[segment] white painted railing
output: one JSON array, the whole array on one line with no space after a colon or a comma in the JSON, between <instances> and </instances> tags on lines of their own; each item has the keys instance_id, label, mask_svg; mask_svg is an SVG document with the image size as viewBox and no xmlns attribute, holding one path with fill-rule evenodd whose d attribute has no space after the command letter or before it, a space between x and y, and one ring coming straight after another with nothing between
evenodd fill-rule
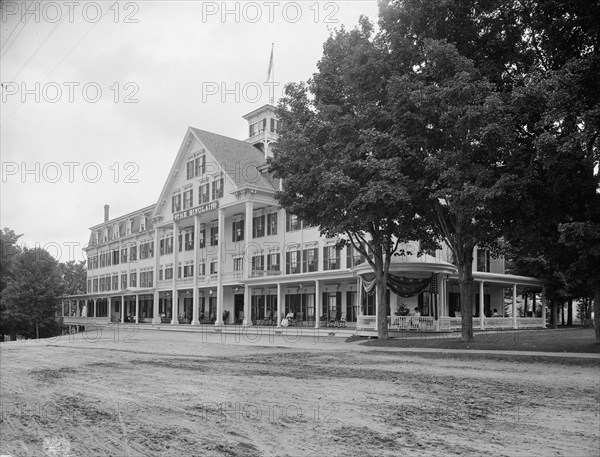
<instances>
[{"instance_id":1,"label":"white painted railing","mask_svg":"<svg viewBox=\"0 0 600 457\"><path fill-rule=\"evenodd\" d=\"M106 325L110 323L110 317L85 317L67 316L63 316L63 323L69 325Z\"/></svg>"},{"instance_id":2,"label":"white painted railing","mask_svg":"<svg viewBox=\"0 0 600 457\"><path fill-rule=\"evenodd\" d=\"M434 318L426 316L392 316L389 321L388 328L390 330L434 330Z\"/></svg>"}]
</instances>

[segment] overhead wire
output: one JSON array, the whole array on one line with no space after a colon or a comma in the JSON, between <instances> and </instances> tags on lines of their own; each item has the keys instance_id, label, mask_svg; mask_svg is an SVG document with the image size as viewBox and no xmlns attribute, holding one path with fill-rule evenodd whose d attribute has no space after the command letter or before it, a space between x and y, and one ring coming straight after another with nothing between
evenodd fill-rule
<instances>
[{"instance_id":1,"label":"overhead wire","mask_svg":"<svg viewBox=\"0 0 600 457\"><path fill-rule=\"evenodd\" d=\"M11 43L1 55L0 58L4 57L4 56L9 50L12 45L17 39L20 34L25 27L31 16L29 14L23 22L23 13L15 26L9 35L4 43L0 47L1 51L9 42L13 34L21 24L19 31ZM29 6L33 5L37 1L38 3L42 1L40 0L32 0ZM30 11L29 7L27 7L26 11Z\"/></svg>"}]
</instances>

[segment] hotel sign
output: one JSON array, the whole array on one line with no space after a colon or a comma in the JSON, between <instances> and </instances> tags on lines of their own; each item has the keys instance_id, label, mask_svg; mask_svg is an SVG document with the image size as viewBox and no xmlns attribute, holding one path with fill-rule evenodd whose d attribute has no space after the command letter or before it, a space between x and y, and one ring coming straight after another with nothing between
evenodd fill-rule
<instances>
[{"instance_id":1,"label":"hotel sign","mask_svg":"<svg viewBox=\"0 0 600 457\"><path fill-rule=\"evenodd\" d=\"M173 217L174 221L179 221L183 219L210 211L218 209L218 201L214 201L191 209L190 209L177 213L175 213Z\"/></svg>"}]
</instances>

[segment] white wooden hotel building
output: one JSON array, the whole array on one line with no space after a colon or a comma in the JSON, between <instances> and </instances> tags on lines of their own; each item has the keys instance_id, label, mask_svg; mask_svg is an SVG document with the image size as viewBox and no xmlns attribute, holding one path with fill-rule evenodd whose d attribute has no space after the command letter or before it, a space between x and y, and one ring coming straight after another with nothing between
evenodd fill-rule
<instances>
[{"instance_id":1,"label":"white wooden hotel building","mask_svg":"<svg viewBox=\"0 0 600 457\"><path fill-rule=\"evenodd\" d=\"M110 322L133 322L150 326L181 325L211 325L218 329L227 324L256 325L281 325L281 319L291 311L294 324L319 328L325 326L354 327L362 331L375 330L376 294L366 292L363 286L373 274L369 266L352 248L335 249L337 239L321 238L317 227L308 227L294 215L286 214L273 197L280 184L269 175L265 163L277 138L278 123L272 105L265 105L244 116L249 124L249 138L243 141L189 127L156 204L110 219L107 204L103 222L92 227L87 252L87 294L63 299L64 322L69 325L106 324ZM390 293L389 320L390 329L432 330L457 328L460 324L457 268L449 262L449 249L441 249L434 256L399 257L392 263L391 272L408 293ZM545 326L546 309L542 283L534 278L506 275L503 258L492 259L485 250L477 250L473 276L478 285L473 312L475 328ZM420 311L420 317L400 316L399 308ZM491 317L495 308L500 317Z\"/></svg>"}]
</instances>

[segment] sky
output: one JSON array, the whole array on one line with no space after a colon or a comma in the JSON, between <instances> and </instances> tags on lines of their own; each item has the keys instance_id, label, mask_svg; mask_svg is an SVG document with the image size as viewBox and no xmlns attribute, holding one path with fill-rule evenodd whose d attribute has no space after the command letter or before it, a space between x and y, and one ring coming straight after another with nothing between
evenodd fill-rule
<instances>
[{"instance_id":1,"label":"sky","mask_svg":"<svg viewBox=\"0 0 600 457\"><path fill-rule=\"evenodd\" d=\"M377 22L377 0L323 1L227 1L85 1L2 1L0 68L1 92L0 115L0 150L2 169L0 200L0 225L23 235L18 242L27 247L42 246L61 262L85 260L83 249L89 238L89 228L102 222L105 203L109 205L112 218L155 204L189 125L242 140L247 138L248 128L243 115L269 102L268 71L272 46L276 103L285 83L305 81L315 72L324 41L335 28L354 28L362 14Z\"/></svg>"}]
</instances>

